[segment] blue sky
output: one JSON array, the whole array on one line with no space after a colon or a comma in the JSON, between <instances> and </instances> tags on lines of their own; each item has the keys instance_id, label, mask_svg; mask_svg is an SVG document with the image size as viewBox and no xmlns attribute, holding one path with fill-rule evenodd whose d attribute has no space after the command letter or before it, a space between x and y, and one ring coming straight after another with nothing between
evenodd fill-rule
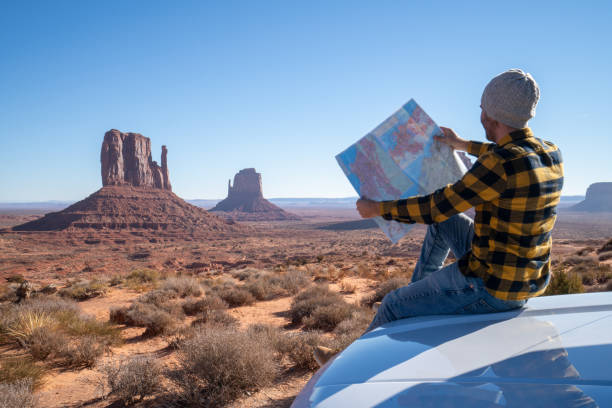
<instances>
[{"instance_id":1,"label":"blue sky","mask_svg":"<svg viewBox=\"0 0 612 408\"><path fill-rule=\"evenodd\" d=\"M333 156L371 130L410 98L415 98L439 125L451 127L466 139L485 140L479 121L480 94L489 79L508 68L519 67L533 74L543 92L536 116L530 123L537 136L556 142L564 154L566 176L565 195L583 194L590 183L611 180L612 94L612 3L604 1L515 1L511 2L473 1L176 1L0 1L0 201L79 200L101 187L99 152L104 133L111 128L142 133L152 139L153 159L159 161L162 143L167 145L171 180L175 193L186 198L222 198L226 195L227 181L241 168L254 167L262 173L265 197L340 197L356 195L335 161Z\"/></svg>"}]
</instances>

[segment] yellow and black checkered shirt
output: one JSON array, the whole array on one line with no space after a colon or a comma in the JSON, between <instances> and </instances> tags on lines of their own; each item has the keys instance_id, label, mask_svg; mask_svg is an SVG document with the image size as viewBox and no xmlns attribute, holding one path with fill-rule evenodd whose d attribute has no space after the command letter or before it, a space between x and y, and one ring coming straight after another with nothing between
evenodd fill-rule
<instances>
[{"instance_id":1,"label":"yellow and black checkered shirt","mask_svg":"<svg viewBox=\"0 0 612 408\"><path fill-rule=\"evenodd\" d=\"M468 172L458 182L440 189L431 194L393 201L383 201L380 205L380 212L384 219L410 223L439 223L470 208L475 207L474 234L471 250L459 260L459 267L463 274L482 278L489 293L500 299L515 300L537 296L543 293L550 279L551 232L556 218L556 206L559 202L563 183L563 166L561 153L554 144L535 138L528 127L506 135L497 144L491 143L469 142L468 151L478 159Z\"/></svg>"}]
</instances>

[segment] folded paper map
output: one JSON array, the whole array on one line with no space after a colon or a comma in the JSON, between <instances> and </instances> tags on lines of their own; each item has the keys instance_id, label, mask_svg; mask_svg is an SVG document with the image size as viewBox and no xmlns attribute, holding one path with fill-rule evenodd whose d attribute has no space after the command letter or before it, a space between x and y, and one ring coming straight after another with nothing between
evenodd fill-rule
<instances>
[{"instance_id":1,"label":"folded paper map","mask_svg":"<svg viewBox=\"0 0 612 408\"><path fill-rule=\"evenodd\" d=\"M433 136L442 134L441 130L413 99L411 100L364 137L336 156L337 161L360 197L378 201L393 200L419 195L428 194L460 179L467 169L465 164L455 151L443 143L434 142ZM375 217L376 222L392 242L396 243L411 229L412 225L385 220L381 217Z\"/></svg>"}]
</instances>

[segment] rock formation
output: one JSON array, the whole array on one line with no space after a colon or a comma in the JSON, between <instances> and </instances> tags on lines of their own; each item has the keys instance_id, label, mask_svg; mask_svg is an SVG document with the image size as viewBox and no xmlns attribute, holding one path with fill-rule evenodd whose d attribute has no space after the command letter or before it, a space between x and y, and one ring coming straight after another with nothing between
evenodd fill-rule
<instances>
[{"instance_id":1,"label":"rock formation","mask_svg":"<svg viewBox=\"0 0 612 408\"><path fill-rule=\"evenodd\" d=\"M296 220L300 217L285 211L263 198L261 174L256 172L254 168L248 168L239 171L234 177L234 182L232 187L231 180L228 181L228 196L209 211L216 211L225 212L225 215L237 220L261 221L282 220Z\"/></svg>"},{"instance_id":2,"label":"rock formation","mask_svg":"<svg viewBox=\"0 0 612 408\"><path fill-rule=\"evenodd\" d=\"M246 231L245 227L233 223L209 213L204 209L187 203L172 192L168 176L167 157L167 149L163 145L161 167L151 160L150 139L135 133L122 133L116 130L111 130L104 135L101 157L103 187L88 197L60 211L50 213L39 219L14 227L13 231L45 231L68 230L144 230L163 231L174 234L208 235L209 232L235 232Z\"/></svg>"},{"instance_id":3,"label":"rock formation","mask_svg":"<svg viewBox=\"0 0 612 408\"><path fill-rule=\"evenodd\" d=\"M161 168L156 161L152 161L150 139L138 133L123 133L113 128L105 134L101 150L101 171L103 187L112 185L119 186L125 185L139 187L152 187L171 191L167 163L167 146L162 146Z\"/></svg>"},{"instance_id":4,"label":"rock formation","mask_svg":"<svg viewBox=\"0 0 612 408\"><path fill-rule=\"evenodd\" d=\"M571 207L570 210L574 211L597 212L612 212L612 182L598 182L590 185L587 190L585 200Z\"/></svg>"}]
</instances>

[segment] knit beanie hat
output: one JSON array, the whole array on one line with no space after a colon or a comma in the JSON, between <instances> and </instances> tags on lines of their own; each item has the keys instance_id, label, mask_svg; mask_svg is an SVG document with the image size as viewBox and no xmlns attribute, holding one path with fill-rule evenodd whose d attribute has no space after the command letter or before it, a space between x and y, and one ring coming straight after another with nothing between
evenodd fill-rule
<instances>
[{"instance_id":1,"label":"knit beanie hat","mask_svg":"<svg viewBox=\"0 0 612 408\"><path fill-rule=\"evenodd\" d=\"M531 74L526 73L519 69L511 69L498 75L491 80L485 88L481 100L481 106L489 117L510 127L519 129L527 126L528 120L535 116L536 107L540 93L538 86Z\"/></svg>"}]
</instances>

